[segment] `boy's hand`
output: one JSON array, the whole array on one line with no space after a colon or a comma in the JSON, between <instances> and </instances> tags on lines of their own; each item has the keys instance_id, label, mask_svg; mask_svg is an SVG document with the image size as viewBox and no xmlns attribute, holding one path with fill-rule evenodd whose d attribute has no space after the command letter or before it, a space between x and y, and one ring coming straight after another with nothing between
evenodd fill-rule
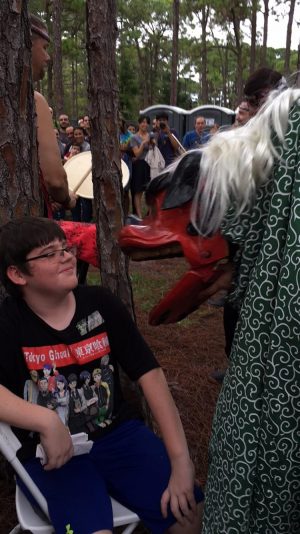
<instances>
[{"instance_id":1,"label":"boy's hand","mask_svg":"<svg viewBox=\"0 0 300 534\"><path fill-rule=\"evenodd\" d=\"M179 459L172 463L172 471L168 486L164 492L161 499L161 509L163 517L167 517L167 509L169 503L172 512L179 524L184 525L187 521L191 523L196 519L197 513L197 507L194 496L194 466L189 457L185 459Z\"/></svg>"},{"instance_id":2,"label":"boy's hand","mask_svg":"<svg viewBox=\"0 0 300 534\"><path fill-rule=\"evenodd\" d=\"M40 440L46 454L47 462L44 466L45 471L61 467L63 465L73 456L73 446L70 434L68 430L57 415L53 414L53 418L51 422L40 434Z\"/></svg>"}]
</instances>

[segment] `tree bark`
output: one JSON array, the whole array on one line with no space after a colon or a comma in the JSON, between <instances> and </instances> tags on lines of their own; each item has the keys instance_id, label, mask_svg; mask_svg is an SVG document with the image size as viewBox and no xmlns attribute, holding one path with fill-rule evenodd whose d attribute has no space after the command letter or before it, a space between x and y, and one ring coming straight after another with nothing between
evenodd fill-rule
<instances>
[{"instance_id":1,"label":"tree bark","mask_svg":"<svg viewBox=\"0 0 300 534\"><path fill-rule=\"evenodd\" d=\"M142 97L142 106L140 107L144 108L148 106L149 102L149 96L147 80L147 72L145 66L145 62L142 51L137 38L136 37L135 42L139 66L139 72L144 74L138 79L140 80Z\"/></svg>"},{"instance_id":2,"label":"tree bark","mask_svg":"<svg viewBox=\"0 0 300 534\"><path fill-rule=\"evenodd\" d=\"M178 62L178 46L179 24L179 0L173 0L173 38L172 55L171 78L170 105L177 106L177 84Z\"/></svg>"},{"instance_id":3,"label":"tree bark","mask_svg":"<svg viewBox=\"0 0 300 534\"><path fill-rule=\"evenodd\" d=\"M287 28L286 41L285 58L284 69L284 73L289 75L290 71L290 66L291 46L292 26L293 22L295 6L295 0L290 0L290 6L288 22Z\"/></svg>"},{"instance_id":4,"label":"tree bark","mask_svg":"<svg viewBox=\"0 0 300 534\"><path fill-rule=\"evenodd\" d=\"M97 242L100 259L100 272L103 286L107 287L122 300L133 318L134 314L132 292L128 271L128 263L118 244L118 236L123 223L123 210L122 206L123 194L121 183L121 171L118 132L118 99L116 65L116 37L117 33L116 14L116 0L87 0L87 44L89 77L88 84L88 95L90 104L89 113L92 128L91 145L93 161L92 168L94 192L94 203L97 228ZM149 411L136 386L133 387L127 376L121 373L124 395L141 409L149 425L151 425Z\"/></svg>"},{"instance_id":5,"label":"tree bark","mask_svg":"<svg viewBox=\"0 0 300 534\"><path fill-rule=\"evenodd\" d=\"M89 114L92 128L91 146L93 158L93 170L94 202L97 227L98 249L100 253L100 271L103 285L110 288L113 292L119 296L133 315L133 308L131 287L128 274L127 263L118 243L118 235L123 223L120 159L118 136L118 98L116 68L116 37L117 33L116 16L116 0L87 0L87 45L89 74L88 91L90 106Z\"/></svg>"},{"instance_id":6,"label":"tree bark","mask_svg":"<svg viewBox=\"0 0 300 534\"><path fill-rule=\"evenodd\" d=\"M50 56L50 60L47 65L47 101L54 111L54 118L55 114L56 103L54 98L53 85L53 68L52 47L50 46L49 52ZM50 0L45 0L45 20L50 36L52 33L52 25ZM37 91L42 92L41 89L44 85L41 81L37 81Z\"/></svg>"},{"instance_id":7,"label":"tree bark","mask_svg":"<svg viewBox=\"0 0 300 534\"><path fill-rule=\"evenodd\" d=\"M241 100L243 92L243 76L242 53L242 46L240 26L240 19L236 12L234 8L229 11L231 11L234 33L236 45L235 50L237 61L236 87L237 103Z\"/></svg>"},{"instance_id":8,"label":"tree bark","mask_svg":"<svg viewBox=\"0 0 300 534\"><path fill-rule=\"evenodd\" d=\"M254 72L255 68L256 60L256 45L257 23L257 0L253 0L252 4L251 15L251 36L250 57L250 74Z\"/></svg>"},{"instance_id":9,"label":"tree bark","mask_svg":"<svg viewBox=\"0 0 300 534\"><path fill-rule=\"evenodd\" d=\"M223 104L219 104L226 106L224 107L228 107L228 101L227 103L228 97L228 78L229 80L228 73L228 47L226 47L224 51L224 65L222 69L223 77Z\"/></svg>"},{"instance_id":10,"label":"tree bark","mask_svg":"<svg viewBox=\"0 0 300 534\"><path fill-rule=\"evenodd\" d=\"M0 16L0 73L0 109L1 127L0 150L0 225L13 218L25 215L40 215L42 211L42 206L39 187L37 153L36 132L34 126L35 111L31 78L31 44L29 23L26 4L12 0L2 0Z\"/></svg>"},{"instance_id":11,"label":"tree bark","mask_svg":"<svg viewBox=\"0 0 300 534\"><path fill-rule=\"evenodd\" d=\"M263 36L263 40L261 52L260 65L263 66L266 64L267 41L268 35L268 30L269 10L269 0L264 0L264 15Z\"/></svg>"},{"instance_id":12,"label":"tree bark","mask_svg":"<svg viewBox=\"0 0 300 534\"><path fill-rule=\"evenodd\" d=\"M209 13L209 6L204 5L201 9L201 31L202 29L201 38L201 70L202 68L201 77L202 84L201 103L206 104L209 100L209 96L207 74L207 25Z\"/></svg>"},{"instance_id":13,"label":"tree bark","mask_svg":"<svg viewBox=\"0 0 300 534\"><path fill-rule=\"evenodd\" d=\"M54 84L54 98L57 117L64 112L64 88L63 84L62 63L62 53L61 30L61 22L62 4L62 0L53 0L53 8L52 12L53 18L53 62Z\"/></svg>"}]
</instances>

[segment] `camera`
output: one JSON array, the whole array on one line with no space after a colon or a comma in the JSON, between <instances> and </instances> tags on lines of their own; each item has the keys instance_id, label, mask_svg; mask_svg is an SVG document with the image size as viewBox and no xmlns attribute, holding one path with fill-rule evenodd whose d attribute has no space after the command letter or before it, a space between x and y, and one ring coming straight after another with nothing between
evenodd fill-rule
<instances>
[{"instance_id":1,"label":"camera","mask_svg":"<svg viewBox=\"0 0 300 534\"><path fill-rule=\"evenodd\" d=\"M160 121L159 125L162 130L166 129L166 124L164 122Z\"/></svg>"}]
</instances>

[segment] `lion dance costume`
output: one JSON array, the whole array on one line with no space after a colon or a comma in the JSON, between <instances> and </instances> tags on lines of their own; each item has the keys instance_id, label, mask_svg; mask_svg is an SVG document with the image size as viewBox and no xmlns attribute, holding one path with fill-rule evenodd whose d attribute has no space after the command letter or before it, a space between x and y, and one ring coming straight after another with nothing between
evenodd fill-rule
<instances>
[{"instance_id":1,"label":"lion dance costume","mask_svg":"<svg viewBox=\"0 0 300 534\"><path fill-rule=\"evenodd\" d=\"M300 534L300 262L300 91L289 89L281 93L273 92L259 113L243 128L216 136L203 154L197 200L194 206L194 214L201 232L213 232L220 226L226 239L240 246L239 275L231 299L241 308L229 364L215 412L210 448L210 461L206 495L203 534Z\"/></svg>"},{"instance_id":2,"label":"lion dance costume","mask_svg":"<svg viewBox=\"0 0 300 534\"><path fill-rule=\"evenodd\" d=\"M167 171L170 181L180 169L189 176L189 161L196 166L199 178L192 211L192 228L186 205L178 211L183 223L176 221L176 232L164 209L178 209L170 190L165 193L162 187L150 214L139 227L123 227L119 241L126 252L136 248L155 249L158 242L162 248L173 242L181 247L192 268L188 280L200 280L199 289L215 276L212 266L228 253L217 235L220 228L226 240L239 246L237 278L230 299L240 311L228 368L217 405L210 444L210 460L202 534L299 534L300 530L300 169L300 90L287 89L283 92L274 91L257 114L246 126L218 134L201 150L185 155ZM154 315L153 324L176 321L195 309L196 301L175 313L169 309L173 303L182 302L186 285L184 279L167 304ZM186 191L185 201L190 202L190 191ZM199 234L203 237L196 252ZM187 243L190 235L193 245Z\"/></svg>"}]
</instances>

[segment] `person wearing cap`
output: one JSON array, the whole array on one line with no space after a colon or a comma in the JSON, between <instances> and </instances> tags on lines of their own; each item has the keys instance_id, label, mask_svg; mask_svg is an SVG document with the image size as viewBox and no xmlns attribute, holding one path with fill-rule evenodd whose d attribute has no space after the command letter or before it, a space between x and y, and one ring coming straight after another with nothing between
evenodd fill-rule
<instances>
[{"instance_id":1,"label":"person wearing cap","mask_svg":"<svg viewBox=\"0 0 300 534\"><path fill-rule=\"evenodd\" d=\"M77 202L74 194L69 191L66 173L63 167L55 133L53 127L52 118L47 101L39 92L35 91L34 96L36 110L38 154L40 170L40 178L41 186L45 203L45 214L51 218L53 215L53 208L62 207L68 209L73 208ZM32 48L32 73L33 81L36 82L43 79L50 57L47 50L49 45L50 39L48 34L47 27L39 18L31 13L30 17Z\"/></svg>"}]
</instances>

